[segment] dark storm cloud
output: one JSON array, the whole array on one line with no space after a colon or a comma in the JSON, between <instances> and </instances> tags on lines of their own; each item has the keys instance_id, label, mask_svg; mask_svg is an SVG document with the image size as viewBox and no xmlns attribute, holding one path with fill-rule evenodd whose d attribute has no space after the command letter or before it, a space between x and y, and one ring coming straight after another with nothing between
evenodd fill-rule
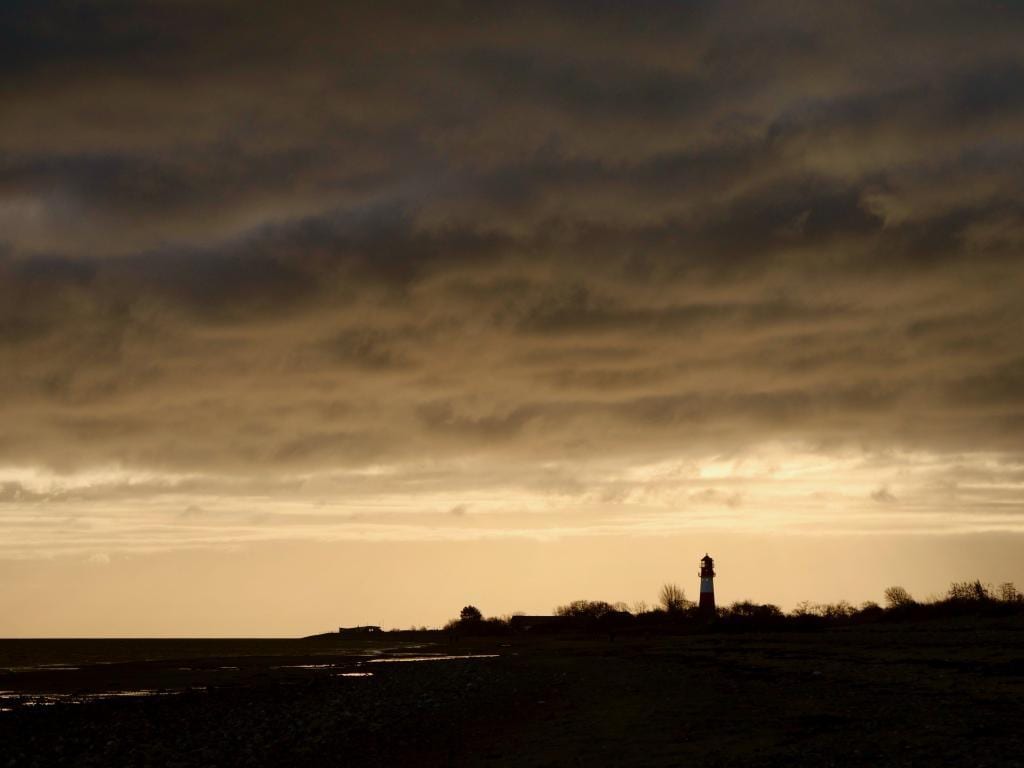
<instances>
[{"instance_id":1,"label":"dark storm cloud","mask_svg":"<svg viewBox=\"0 0 1024 768\"><path fill-rule=\"evenodd\" d=\"M1018 49L1024 18L1015 4L942 3L821 7L727 3L394 4L18 3L0 10L0 405L3 415L0 462L68 469L114 462L134 467L285 472L487 452L513 463L664 452L712 453L767 439L1020 453L1024 411L1020 337L1024 280L1024 62Z\"/></svg>"}]
</instances>

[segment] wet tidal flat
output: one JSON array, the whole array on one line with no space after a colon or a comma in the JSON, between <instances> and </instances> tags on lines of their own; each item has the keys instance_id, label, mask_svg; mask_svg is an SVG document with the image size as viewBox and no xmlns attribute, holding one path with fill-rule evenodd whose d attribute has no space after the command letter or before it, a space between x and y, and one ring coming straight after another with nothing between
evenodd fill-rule
<instances>
[{"instance_id":1,"label":"wet tidal flat","mask_svg":"<svg viewBox=\"0 0 1024 768\"><path fill-rule=\"evenodd\" d=\"M959 620L794 633L716 634L676 637L508 638L369 645L324 641L195 641L192 654L149 648L129 659L41 655L39 664L2 664L0 714L0 765L493 765L765 765L1024 765L1024 626L1020 621L982 622Z\"/></svg>"}]
</instances>

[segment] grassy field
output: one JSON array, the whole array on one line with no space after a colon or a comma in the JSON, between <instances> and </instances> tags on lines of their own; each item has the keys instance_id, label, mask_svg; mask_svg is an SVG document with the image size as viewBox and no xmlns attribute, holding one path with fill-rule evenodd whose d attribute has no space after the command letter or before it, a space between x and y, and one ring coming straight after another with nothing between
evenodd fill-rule
<instances>
[{"instance_id":1,"label":"grassy field","mask_svg":"<svg viewBox=\"0 0 1024 768\"><path fill-rule=\"evenodd\" d=\"M50 671L69 684L96 690L99 682L140 681L157 668L165 689L183 690L199 668L214 682L178 695L23 708L0 715L0 765L415 765L560 766L919 765L1024 766L1024 624L1019 619L985 620L962 618L801 632L650 637L462 640L426 648L391 644L369 648L328 641L299 641L297 646L238 646L247 652L200 657L105 664L100 677L84 661L79 670ZM435 654L494 654L498 657L394 663L373 660ZM7 672L0 688L26 690L35 671Z\"/></svg>"}]
</instances>

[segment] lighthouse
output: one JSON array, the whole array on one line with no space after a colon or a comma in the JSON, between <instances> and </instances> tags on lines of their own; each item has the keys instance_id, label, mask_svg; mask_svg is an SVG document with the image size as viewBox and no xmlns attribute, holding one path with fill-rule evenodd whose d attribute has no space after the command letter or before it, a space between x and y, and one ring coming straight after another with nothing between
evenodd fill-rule
<instances>
[{"instance_id":1,"label":"lighthouse","mask_svg":"<svg viewBox=\"0 0 1024 768\"><path fill-rule=\"evenodd\" d=\"M714 580L715 573L713 558L706 553L700 562L700 586L699 609L702 613L711 614L715 613Z\"/></svg>"}]
</instances>

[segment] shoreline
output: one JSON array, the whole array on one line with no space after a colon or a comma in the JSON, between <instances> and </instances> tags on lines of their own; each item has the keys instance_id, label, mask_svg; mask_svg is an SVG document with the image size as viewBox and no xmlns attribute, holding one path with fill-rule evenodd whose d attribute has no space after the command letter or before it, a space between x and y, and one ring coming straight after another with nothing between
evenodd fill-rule
<instances>
[{"instance_id":1,"label":"shoreline","mask_svg":"<svg viewBox=\"0 0 1024 768\"><path fill-rule=\"evenodd\" d=\"M209 659L207 666L237 666L207 690L146 698L107 698L82 704L28 708L0 715L0 738L12 756L7 765L320 765L451 765L455 766L630 765L667 766L697 762L709 766L770 765L1014 765L1024 750L1024 621L960 621L818 632L607 639L587 638L461 639L455 647L391 648L397 658L432 657L430 662L378 663L386 654L291 657L244 657Z\"/></svg>"}]
</instances>

